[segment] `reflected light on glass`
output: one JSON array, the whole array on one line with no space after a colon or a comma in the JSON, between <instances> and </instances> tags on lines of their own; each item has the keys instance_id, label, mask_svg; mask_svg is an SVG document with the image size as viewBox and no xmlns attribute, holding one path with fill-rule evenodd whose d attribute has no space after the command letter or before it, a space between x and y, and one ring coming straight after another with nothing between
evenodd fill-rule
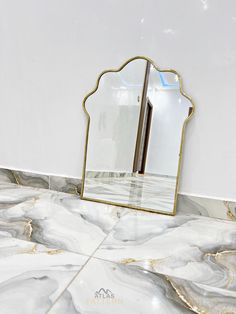
<instances>
[{"instance_id":1,"label":"reflected light on glass","mask_svg":"<svg viewBox=\"0 0 236 314\"><path fill-rule=\"evenodd\" d=\"M152 65L151 67L151 71L152 71L156 70Z\"/></svg>"},{"instance_id":2,"label":"reflected light on glass","mask_svg":"<svg viewBox=\"0 0 236 314\"><path fill-rule=\"evenodd\" d=\"M152 307L157 308L161 307L160 306L160 301L158 297L154 296L152 299Z\"/></svg>"},{"instance_id":3,"label":"reflected light on glass","mask_svg":"<svg viewBox=\"0 0 236 314\"><path fill-rule=\"evenodd\" d=\"M170 29L165 29L164 28L163 33L168 34L174 35L175 33L175 31L173 29L169 28Z\"/></svg>"},{"instance_id":4,"label":"reflected light on glass","mask_svg":"<svg viewBox=\"0 0 236 314\"><path fill-rule=\"evenodd\" d=\"M145 269L151 268L150 267L150 261L149 260L145 260L144 263L144 265L143 265Z\"/></svg>"},{"instance_id":5,"label":"reflected light on glass","mask_svg":"<svg viewBox=\"0 0 236 314\"><path fill-rule=\"evenodd\" d=\"M208 9L208 5L207 0L201 0L201 2L203 6L203 10L207 10Z\"/></svg>"}]
</instances>

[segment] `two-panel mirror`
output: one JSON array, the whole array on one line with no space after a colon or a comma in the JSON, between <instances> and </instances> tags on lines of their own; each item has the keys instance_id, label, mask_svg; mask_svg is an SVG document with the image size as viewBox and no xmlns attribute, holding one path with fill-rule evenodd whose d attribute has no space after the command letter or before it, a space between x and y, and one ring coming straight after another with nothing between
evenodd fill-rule
<instances>
[{"instance_id":1,"label":"two-panel mirror","mask_svg":"<svg viewBox=\"0 0 236 314\"><path fill-rule=\"evenodd\" d=\"M81 198L87 200L100 202L172 215L175 214L184 130L187 121L193 113L194 107L190 98L183 93L181 79L177 72L173 70L159 70L152 61L145 57L136 57L129 60L118 69L105 71L98 78L96 87L90 94L85 97L83 105L88 119L87 134Z\"/></svg>"}]
</instances>

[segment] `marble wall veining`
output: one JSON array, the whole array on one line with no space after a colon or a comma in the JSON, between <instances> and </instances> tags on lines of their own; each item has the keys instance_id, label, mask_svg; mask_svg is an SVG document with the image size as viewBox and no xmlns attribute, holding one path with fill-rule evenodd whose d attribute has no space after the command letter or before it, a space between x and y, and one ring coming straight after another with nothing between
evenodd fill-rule
<instances>
[{"instance_id":1,"label":"marble wall veining","mask_svg":"<svg viewBox=\"0 0 236 314\"><path fill-rule=\"evenodd\" d=\"M0 182L6 182L13 183L25 186L37 187L40 188L49 189L49 176L47 175L39 174L23 171L14 170L8 169L0 169Z\"/></svg>"},{"instance_id":2,"label":"marble wall veining","mask_svg":"<svg viewBox=\"0 0 236 314\"><path fill-rule=\"evenodd\" d=\"M81 179L73 178L58 176L49 176L50 188L52 190L73 194L80 194L81 186Z\"/></svg>"},{"instance_id":3,"label":"marble wall veining","mask_svg":"<svg viewBox=\"0 0 236 314\"><path fill-rule=\"evenodd\" d=\"M0 169L0 182L13 183L25 186L48 189L56 191L79 195L81 188L81 179L50 175L36 174L30 172L26 172L7 169ZM236 221L236 202L224 200L212 199L211 198L194 196L189 195L179 194L178 197L177 208L177 212L187 215L190 214L212 217L229 220Z\"/></svg>"},{"instance_id":4,"label":"marble wall veining","mask_svg":"<svg viewBox=\"0 0 236 314\"><path fill-rule=\"evenodd\" d=\"M0 182L13 183L25 186L55 190L56 191L68 193L73 194L79 194L81 187L81 179L64 177L60 176L51 175L37 174L29 172L24 171L20 171L8 169L0 169Z\"/></svg>"},{"instance_id":5,"label":"marble wall veining","mask_svg":"<svg viewBox=\"0 0 236 314\"><path fill-rule=\"evenodd\" d=\"M179 194L178 197L177 207L177 211L183 214L191 214L205 216L212 217L229 220L236 221L236 202L224 200L214 199L206 197L202 197L187 195Z\"/></svg>"}]
</instances>

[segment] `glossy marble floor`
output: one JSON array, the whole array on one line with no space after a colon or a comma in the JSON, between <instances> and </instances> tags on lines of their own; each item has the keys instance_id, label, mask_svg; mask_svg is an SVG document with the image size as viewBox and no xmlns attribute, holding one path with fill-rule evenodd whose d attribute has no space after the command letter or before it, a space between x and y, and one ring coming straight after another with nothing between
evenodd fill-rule
<instances>
[{"instance_id":1,"label":"glossy marble floor","mask_svg":"<svg viewBox=\"0 0 236 314\"><path fill-rule=\"evenodd\" d=\"M115 202L120 204L136 206L154 211L158 211L172 213L173 211L173 207L175 194L176 178L164 177L146 174L142 175L137 174L137 175L121 177L101 177L85 178L84 197L92 199L109 201L110 202ZM159 197L156 197L157 193Z\"/></svg>"},{"instance_id":2,"label":"glossy marble floor","mask_svg":"<svg viewBox=\"0 0 236 314\"><path fill-rule=\"evenodd\" d=\"M0 183L0 314L36 314L40 313L67 314L90 313L138 314L159 313L163 314L184 313L205 313L228 314L236 313L236 222L201 216L186 213L186 208L174 217L134 211L97 203L82 201L76 196L48 190L18 186L14 184Z\"/></svg>"}]
</instances>

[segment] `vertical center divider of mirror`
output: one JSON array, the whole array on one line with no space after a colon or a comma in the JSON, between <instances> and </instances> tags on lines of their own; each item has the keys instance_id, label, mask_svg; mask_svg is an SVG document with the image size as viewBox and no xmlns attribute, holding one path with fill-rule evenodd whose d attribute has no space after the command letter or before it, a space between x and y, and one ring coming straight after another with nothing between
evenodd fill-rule
<instances>
[{"instance_id":1,"label":"vertical center divider of mirror","mask_svg":"<svg viewBox=\"0 0 236 314\"><path fill-rule=\"evenodd\" d=\"M146 102L148 85L150 70L150 65L151 65L149 61L146 61L146 66L144 79L142 91L142 96L141 101L140 112L138 128L137 133L137 137L136 142L134 159L133 168L133 172L138 172L139 170L139 163L141 144L142 132L142 128L144 121L144 117Z\"/></svg>"}]
</instances>

